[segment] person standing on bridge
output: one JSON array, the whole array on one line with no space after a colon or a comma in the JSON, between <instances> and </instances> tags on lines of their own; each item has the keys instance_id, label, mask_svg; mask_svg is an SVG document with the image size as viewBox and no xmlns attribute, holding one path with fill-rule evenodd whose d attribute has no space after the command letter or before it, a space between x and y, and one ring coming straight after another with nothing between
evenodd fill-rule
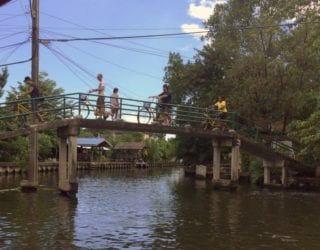
<instances>
[{"instance_id":1,"label":"person standing on bridge","mask_svg":"<svg viewBox=\"0 0 320 250\"><path fill-rule=\"evenodd\" d=\"M160 112L157 115L157 120L159 121L164 125L170 125L171 123L171 105L172 97L170 91L169 93L169 88L168 84L164 84L163 87L163 92L156 96L149 96L149 98L153 98L158 99L159 102L158 107Z\"/></svg>"},{"instance_id":2,"label":"person standing on bridge","mask_svg":"<svg viewBox=\"0 0 320 250\"><path fill-rule=\"evenodd\" d=\"M112 95L110 96L111 112L112 120L116 120L118 119L118 115L120 107L119 97L118 92L119 91L118 88L114 88L113 91Z\"/></svg>"},{"instance_id":3,"label":"person standing on bridge","mask_svg":"<svg viewBox=\"0 0 320 250\"><path fill-rule=\"evenodd\" d=\"M16 96L17 99L25 96L30 95L31 99L31 104L32 112L34 113L38 111L38 106L39 102L43 101L45 99L41 98L41 93L38 86L35 85L31 78L32 77L27 76L24 78L24 82L27 86L27 90L17 95ZM39 113L36 113L36 116L39 121L42 122L44 121L42 117L41 117Z\"/></svg>"},{"instance_id":4,"label":"person standing on bridge","mask_svg":"<svg viewBox=\"0 0 320 250\"><path fill-rule=\"evenodd\" d=\"M217 109L219 113L219 117L222 119L225 119L226 117L227 109L227 105L224 97L219 95L218 100L213 106Z\"/></svg>"},{"instance_id":5,"label":"person standing on bridge","mask_svg":"<svg viewBox=\"0 0 320 250\"><path fill-rule=\"evenodd\" d=\"M97 116L100 118L104 117L102 118L105 120L108 118L109 114L109 113L105 111L105 85L106 85L102 75L101 73L97 75L97 78L99 82L98 88L89 90L89 93L98 92L97 104L95 114Z\"/></svg>"}]
</instances>

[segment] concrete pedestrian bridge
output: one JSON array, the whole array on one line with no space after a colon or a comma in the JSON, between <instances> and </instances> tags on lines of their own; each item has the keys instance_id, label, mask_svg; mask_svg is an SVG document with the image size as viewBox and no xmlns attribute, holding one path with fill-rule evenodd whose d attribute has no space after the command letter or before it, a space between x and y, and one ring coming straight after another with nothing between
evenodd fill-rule
<instances>
[{"instance_id":1,"label":"concrete pedestrian bridge","mask_svg":"<svg viewBox=\"0 0 320 250\"><path fill-rule=\"evenodd\" d=\"M14 101L0 104L0 140L6 140L18 136L30 136L30 162L28 172L28 179L22 182L22 187L26 189L36 189L38 185L38 133L53 130L57 131L59 148L59 189L63 192L77 193L77 139L81 128L86 128L98 130L131 131L148 133L171 134L193 137L203 137L212 141L213 155L213 182L217 184L224 183L237 183L239 177L240 149L258 157L263 160L264 174L264 184L270 184L271 168L280 168L282 173L281 181L282 185L286 186L289 172L294 172L302 176L315 176L314 169L304 164L295 158L295 148L284 143L282 139L273 137L271 132L268 134L256 127L248 127L237 121L241 120L233 113L228 113L226 120L217 119L218 115L215 110L208 114L208 110L204 108L182 105L170 105L172 111L171 115L172 121L170 125L165 126L155 122L158 112L156 103L137 100L121 98L119 114L122 119L112 121L97 118L94 114L96 95L91 95L80 93L75 93L57 96L47 96L40 104L38 110L32 111L27 108L31 106L29 100ZM230 174L227 180L221 177L221 159L222 149L230 151ZM110 109L110 97L106 97L106 110ZM45 118L43 122L36 122L38 114ZM214 125L210 129L204 125L209 120ZM21 106L27 107L21 112Z\"/></svg>"}]
</instances>

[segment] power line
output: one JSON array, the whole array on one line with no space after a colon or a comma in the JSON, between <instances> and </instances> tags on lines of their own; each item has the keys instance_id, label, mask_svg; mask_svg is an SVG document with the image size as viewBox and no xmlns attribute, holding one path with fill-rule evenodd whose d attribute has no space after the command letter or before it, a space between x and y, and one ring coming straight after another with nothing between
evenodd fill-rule
<instances>
[{"instance_id":1,"label":"power line","mask_svg":"<svg viewBox=\"0 0 320 250\"><path fill-rule=\"evenodd\" d=\"M89 76L93 78L95 78L95 74L94 74L76 62L65 55L64 55L62 51L59 51L59 49L54 49L48 46L46 46L49 50L54 52L54 53L59 55L59 57L61 57L68 62L78 69L85 73ZM131 92L132 95L137 97L141 97L132 91L128 90L125 89L127 88L123 88L122 91L126 97L130 98L130 94L125 94L125 92ZM72 70L70 66L67 66L67 64L65 62L64 65L69 68L68 69L72 71L75 76L79 78L79 77L75 71L76 70ZM112 90L113 87L116 87L109 81L107 82L110 83L106 86L108 87ZM91 88L92 88L91 86L81 79L85 84ZM119 85L122 89L122 87L120 84ZM110 88L109 86L110 84Z\"/></svg>"},{"instance_id":2,"label":"power line","mask_svg":"<svg viewBox=\"0 0 320 250\"><path fill-rule=\"evenodd\" d=\"M66 39L62 38L58 39L40 39L40 43L41 41L58 42L63 42L82 41L90 41L109 40L118 40L127 39L152 38L167 37L182 36L196 34L200 34L207 33L207 31L197 31L193 32L186 32L176 33L156 34L143 35L123 36L119 36L103 37L83 38L72 38Z\"/></svg>"},{"instance_id":3,"label":"power line","mask_svg":"<svg viewBox=\"0 0 320 250\"><path fill-rule=\"evenodd\" d=\"M23 16L26 14L18 14L10 17L8 17L4 19L0 20L0 24L1 23L8 20L13 19L17 17Z\"/></svg>"},{"instance_id":4,"label":"power line","mask_svg":"<svg viewBox=\"0 0 320 250\"><path fill-rule=\"evenodd\" d=\"M153 75L141 72L128 68L116 63L114 63L110 61L96 55L92 54L87 51L85 51L75 46L68 44L70 47L82 52L82 53L86 54L103 62L114 65L118 67L129 71L132 72L149 77L159 80L161 80L161 78Z\"/></svg>"},{"instance_id":5,"label":"power line","mask_svg":"<svg viewBox=\"0 0 320 250\"><path fill-rule=\"evenodd\" d=\"M13 44L2 46L1 45L0 49L13 47L18 45L22 45L30 41L28 40L30 39L26 40L25 41Z\"/></svg>"},{"instance_id":6,"label":"power line","mask_svg":"<svg viewBox=\"0 0 320 250\"><path fill-rule=\"evenodd\" d=\"M71 21L66 20L58 17L56 17L47 13L42 13L52 18L54 18L61 21L66 23L71 24L78 27L87 29L103 35L112 36L110 35L97 30L91 28L86 26L75 23ZM141 44L131 41L125 41L129 43L130 43L143 47L147 48L160 52L165 52L167 54L170 52L161 50L160 49L145 45L146 44ZM191 59L191 58L181 55L181 57L189 59Z\"/></svg>"},{"instance_id":7,"label":"power line","mask_svg":"<svg viewBox=\"0 0 320 250\"><path fill-rule=\"evenodd\" d=\"M82 30L95 31L95 32L107 35L107 34L100 32L101 31L109 30L116 31L130 31L134 30L139 31L143 31L166 30L181 30L181 27L175 27L159 28L153 27L155 28L94 28L86 27L81 25L81 26L77 28L75 27L57 26L42 26L42 28L58 30ZM186 30L199 30L202 28L183 28Z\"/></svg>"},{"instance_id":8,"label":"power line","mask_svg":"<svg viewBox=\"0 0 320 250\"><path fill-rule=\"evenodd\" d=\"M4 35L6 36L0 37L0 40L5 40L5 39L13 37L20 34L25 34L25 31L21 32L17 32Z\"/></svg>"},{"instance_id":9,"label":"power line","mask_svg":"<svg viewBox=\"0 0 320 250\"><path fill-rule=\"evenodd\" d=\"M198 34L202 34L206 33L210 31L210 29L208 30L200 31L188 32L172 33L156 34L140 35L124 36L120 36L98 37L74 38L64 39L66 38L50 39L41 39L39 40L54 42L62 42L83 41L89 41L110 40L135 39L146 38L154 38L167 37L186 36ZM292 26L302 24L313 24L320 23L320 21L313 21L311 22L301 22L291 23L272 25L260 25L242 26L226 28L226 30L245 29L259 29L264 28L279 27Z\"/></svg>"},{"instance_id":10,"label":"power line","mask_svg":"<svg viewBox=\"0 0 320 250\"><path fill-rule=\"evenodd\" d=\"M139 72L137 71L123 66L109 61L96 55L92 54L87 51L85 51L75 46L73 46L69 44L66 44L70 47L83 53L91 56L92 57L102 61L116 66L129 71L134 72L138 74L143 75L154 78L158 80L163 80L159 77L158 77L145 73ZM126 90L123 86L119 85L126 92L130 92L135 96L142 98L141 96L134 92L129 90L130 89ZM60 50L59 56L62 57L66 57L65 55L61 55L64 53ZM49 49L50 43L48 44L42 44ZM49 31L49 33L52 33L56 34L61 35L60 33L54 32ZM69 59L64 58L64 60L68 60L70 64L70 61L72 59L68 58ZM94 77L92 73L89 73L90 77ZM86 70L85 71L88 75L88 70ZM79 67L79 63L75 66ZM74 64L74 63L73 59L71 63ZM83 70L83 67L81 67L81 70ZM72 37L72 36L67 35L67 36Z\"/></svg>"},{"instance_id":11,"label":"power line","mask_svg":"<svg viewBox=\"0 0 320 250\"><path fill-rule=\"evenodd\" d=\"M87 86L89 86L89 88L92 88L73 68L64 61L65 59L64 57L62 60L62 56L56 51L50 47L46 46L46 47L60 62L73 73L75 77L76 77Z\"/></svg>"},{"instance_id":12,"label":"power line","mask_svg":"<svg viewBox=\"0 0 320 250\"><path fill-rule=\"evenodd\" d=\"M29 59L28 59L20 61L9 63L4 64L0 64L0 67L3 67L13 65L20 64L28 62L32 60L32 58L31 58Z\"/></svg>"},{"instance_id":13,"label":"power line","mask_svg":"<svg viewBox=\"0 0 320 250\"><path fill-rule=\"evenodd\" d=\"M6 57L6 59L1 59L1 61L7 61L17 49L18 49L25 43L21 43L17 45L13 48L13 49Z\"/></svg>"},{"instance_id":14,"label":"power line","mask_svg":"<svg viewBox=\"0 0 320 250\"><path fill-rule=\"evenodd\" d=\"M139 49L138 48L134 48L117 45L112 44L104 42L98 41L89 41L87 42L92 42L98 44L105 45L110 47L119 48L124 50L131 51L144 54L147 54L160 57L165 58L167 59L168 57L167 55L163 55L152 51ZM45 39L42 39L42 43L47 44L51 42ZM60 34L59 33L50 31L46 31L48 32L56 34ZM67 35L65 36L69 37L74 38L74 37Z\"/></svg>"}]
</instances>

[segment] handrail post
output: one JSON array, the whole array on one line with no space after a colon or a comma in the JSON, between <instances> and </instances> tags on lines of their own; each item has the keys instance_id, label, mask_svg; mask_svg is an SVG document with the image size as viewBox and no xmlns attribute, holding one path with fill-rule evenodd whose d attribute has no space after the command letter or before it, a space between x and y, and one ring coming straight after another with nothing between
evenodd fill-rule
<instances>
[{"instance_id":1,"label":"handrail post","mask_svg":"<svg viewBox=\"0 0 320 250\"><path fill-rule=\"evenodd\" d=\"M78 96L78 106L79 104L78 109L78 117L80 117L81 111L81 107L80 109L81 105L81 93L79 93Z\"/></svg>"},{"instance_id":2,"label":"handrail post","mask_svg":"<svg viewBox=\"0 0 320 250\"><path fill-rule=\"evenodd\" d=\"M119 109L120 107L119 119L122 119L122 98L120 98L120 106Z\"/></svg>"},{"instance_id":3,"label":"handrail post","mask_svg":"<svg viewBox=\"0 0 320 250\"><path fill-rule=\"evenodd\" d=\"M63 99L63 117L66 118L66 98L64 94Z\"/></svg>"}]
</instances>

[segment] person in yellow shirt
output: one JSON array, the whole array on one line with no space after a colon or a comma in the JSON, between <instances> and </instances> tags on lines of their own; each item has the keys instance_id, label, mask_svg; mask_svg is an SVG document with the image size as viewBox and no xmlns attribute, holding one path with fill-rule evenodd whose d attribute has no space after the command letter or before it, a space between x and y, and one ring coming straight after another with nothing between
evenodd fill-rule
<instances>
[{"instance_id":1,"label":"person in yellow shirt","mask_svg":"<svg viewBox=\"0 0 320 250\"><path fill-rule=\"evenodd\" d=\"M223 119L226 117L227 109L227 105L224 97L220 96L219 95L218 100L213 106L218 110L220 114L219 115L220 118Z\"/></svg>"}]
</instances>

